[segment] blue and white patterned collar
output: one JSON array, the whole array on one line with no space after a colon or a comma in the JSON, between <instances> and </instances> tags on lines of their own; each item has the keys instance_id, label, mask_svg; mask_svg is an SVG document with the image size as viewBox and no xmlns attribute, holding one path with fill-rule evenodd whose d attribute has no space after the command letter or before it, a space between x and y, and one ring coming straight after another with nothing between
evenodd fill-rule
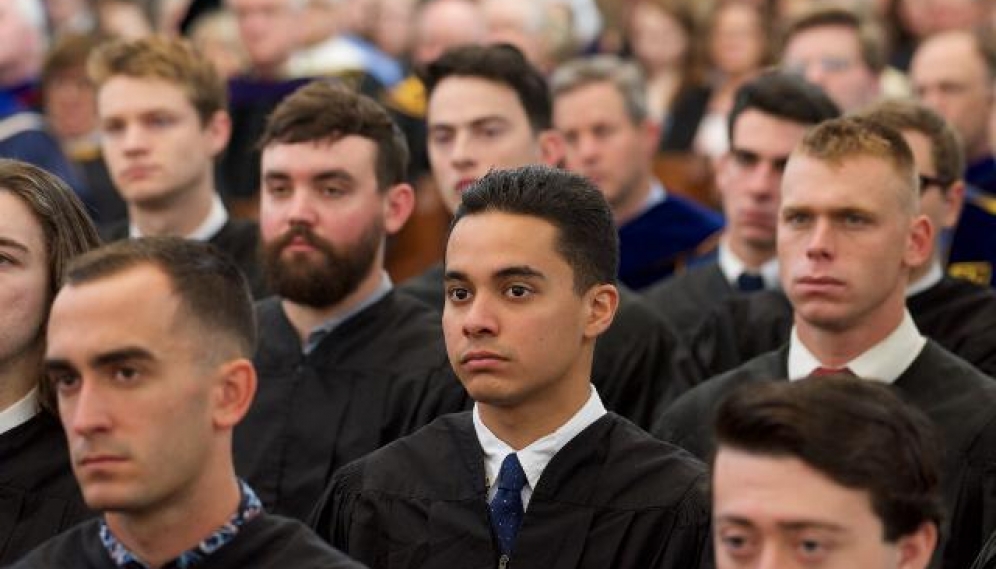
<instances>
[{"instance_id":1,"label":"blue and white patterned collar","mask_svg":"<svg viewBox=\"0 0 996 569\"><path fill-rule=\"evenodd\" d=\"M262 504L252 489L243 481L239 480L241 498L238 508L229 520L191 549L186 551L175 559L163 565L162 569L184 569L197 566L212 554L234 539L243 525L263 512ZM114 536L104 520L100 521L99 535L103 546L116 566L123 569L150 569L150 566L141 560Z\"/></svg>"}]
</instances>

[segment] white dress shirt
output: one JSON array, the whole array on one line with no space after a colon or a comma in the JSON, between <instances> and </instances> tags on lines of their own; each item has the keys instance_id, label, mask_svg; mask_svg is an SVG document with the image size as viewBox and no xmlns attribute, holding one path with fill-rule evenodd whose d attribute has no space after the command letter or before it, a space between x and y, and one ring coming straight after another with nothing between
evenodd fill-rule
<instances>
[{"instance_id":1,"label":"white dress shirt","mask_svg":"<svg viewBox=\"0 0 996 569\"><path fill-rule=\"evenodd\" d=\"M726 279L735 290L737 287L737 280L740 275L747 270L745 263L729 248L726 235L720 242L718 249L717 261L721 271ZM772 258L761 266L759 270L751 270L752 273L756 273L763 278L765 290L776 290L780 288L779 277L779 267L777 258Z\"/></svg>"},{"instance_id":2,"label":"white dress shirt","mask_svg":"<svg viewBox=\"0 0 996 569\"><path fill-rule=\"evenodd\" d=\"M228 221L229 216L220 197L216 193L213 195L211 209L208 215L202 223L189 234L184 237L187 239L198 241L208 241L218 233ZM139 238L143 236L139 228L133 222L129 226L129 238Z\"/></svg>"},{"instance_id":3,"label":"white dress shirt","mask_svg":"<svg viewBox=\"0 0 996 569\"><path fill-rule=\"evenodd\" d=\"M27 422L32 418L40 411L38 390L37 387L32 389L21 399L0 412L0 434L4 434Z\"/></svg>"}]
</instances>

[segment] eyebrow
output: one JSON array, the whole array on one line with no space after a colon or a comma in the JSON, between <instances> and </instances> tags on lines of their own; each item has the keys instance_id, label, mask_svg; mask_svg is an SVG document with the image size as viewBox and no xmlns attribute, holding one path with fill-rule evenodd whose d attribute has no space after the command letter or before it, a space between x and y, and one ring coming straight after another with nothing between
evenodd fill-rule
<instances>
[{"instance_id":1,"label":"eyebrow","mask_svg":"<svg viewBox=\"0 0 996 569\"><path fill-rule=\"evenodd\" d=\"M492 274L492 280L500 280L514 277L525 278L532 278L546 280L546 276L541 272L526 265L517 265L500 269ZM444 275L444 280L451 281L451 280L462 281L469 280L466 273L459 271L447 270Z\"/></svg>"},{"instance_id":2,"label":"eyebrow","mask_svg":"<svg viewBox=\"0 0 996 569\"><path fill-rule=\"evenodd\" d=\"M27 253L31 252L28 247L22 243L14 239L2 236L0 236L0 247L7 247L17 249Z\"/></svg>"},{"instance_id":3,"label":"eyebrow","mask_svg":"<svg viewBox=\"0 0 996 569\"><path fill-rule=\"evenodd\" d=\"M341 169L333 169L319 172L309 177L312 182L319 182L334 181L338 180L349 183L353 183L355 179L349 172ZM264 173L263 178L268 181L282 181L289 180L293 177L285 172L279 170L275 170Z\"/></svg>"},{"instance_id":4,"label":"eyebrow","mask_svg":"<svg viewBox=\"0 0 996 569\"><path fill-rule=\"evenodd\" d=\"M143 348L135 346L129 346L99 354L91 358L89 363L93 367L99 368L127 361L141 360L144 361L154 361L155 357L151 352ZM44 367L47 371L65 369L74 369L75 367L67 360L60 358L45 358Z\"/></svg>"},{"instance_id":5,"label":"eyebrow","mask_svg":"<svg viewBox=\"0 0 996 569\"><path fill-rule=\"evenodd\" d=\"M838 534L847 532L847 528L835 523L817 520L799 520L793 521L778 522L777 525L780 529L791 532L797 532L810 529L816 529L833 532ZM732 515L716 517L716 521L719 521L745 527L755 527L754 522L748 518Z\"/></svg>"},{"instance_id":6,"label":"eyebrow","mask_svg":"<svg viewBox=\"0 0 996 569\"><path fill-rule=\"evenodd\" d=\"M429 130L444 129L454 129L462 125L468 125L472 127L479 126L491 122L501 122L508 123L509 119L500 115L487 115L482 117L478 117L466 122L438 122L429 124Z\"/></svg>"}]
</instances>

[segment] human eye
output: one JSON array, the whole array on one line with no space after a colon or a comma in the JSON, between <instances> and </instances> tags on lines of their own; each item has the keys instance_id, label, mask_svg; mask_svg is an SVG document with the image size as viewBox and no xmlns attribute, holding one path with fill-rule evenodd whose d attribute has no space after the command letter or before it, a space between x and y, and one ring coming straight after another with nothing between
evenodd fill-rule
<instances>
[{"instance_id":1,"label":"human eye","mask_svg":"<svg viewBox=\"0 0 996 569\"><path fill-rule=\"evenodd\" d=\"M80 377L75 373L70 370L62 369L55 369L46 372L46 378L50 385L58 392L66 393L75 390L79 385L80 381Z\"/></svg>"},{"instance_id":2,"label":"human eye","mask_svg":"<svg viewBox=\"0 0 996 569\"><path fill-rule=\"evenodd\" d=\"M844 212L840 218L843 225L848 228L859 229L869 225L871 222L870 218L866 215L856 212Z\"/></svg>"},{"instance_id":3,"label":"human eye","mask_svg":"<svg viewBox=\"0 0 996 569\"><path fill-rule=\"evenodd\" d=\"M102 122L101 126L101 130L104 136L115 137L119 136L124 132L125 126L123 121L115 120L110 120Z\"/></svg>"},{"instance_id":4,"label":"human eye","mask_svg":"<svg viewBox=\"0 0 996 569\"><path fill-rule=\"evenodd\" d=\"M159 129L168 127L172 125L176 122L176 118L174 116L164 113L153 113L147 117L145 121L147 126Z\"/></svg>"},{"instance_id":5,"label":"human eye","mask_svg":"<svg viewBox=\"0 0 996 569\"><path fill-rule=\"evenodd\" d=\"M264 188L267 195L271 197L278 198L290 196L291 188L290 184L279 182L266 182Z\"/></svg>"},{"instance_id":6,"label":"human eye","mask_svg":"<svg viewBox=\"0 0 996 569\"><path fill-rule=\"evenodd\" d=\"M505 288L505 295L510 298L517 299L523 299L531 296L534 292L531 287L521 284L511 284Z\"/></svg>"},{"instance_id":7,"label":"human eye","mask_svg":"<svg viewBox=\"0 0 996 569\"><path fill-rule=\"evenodd\" d=\"M132 384L138 381L142 377L142 373L136 366L127 364L120 364L110 368L111 379L118 384Z\"/></svg>"},{"instance_id":8,"label":"human eye","mask_svg":"<svg viewBox=\"0 0 996 569\"><path fill-rule=\"evenodd\" d=\"M453 303L460 303L468 301L471 296L471 292L466 287L458 285L451 285L446 288L446 298Z\"/></svg>"},{"instance_id":9,"label":"human eye","mask_svg":"<svg viewBox=\"0 0 996 569\"><path fill-rule=\"evenodd\" d=\"M340 197L346 194L348 192L346 190L338 186L332 185L322 185L318 187L318 192L322 197L331 198L335 198Z\"/></svg>"},{"instance_id":10,"label":"human eye","mask_svg":"<svg viewBox=\"0 0 996 569\"><path fill-rule=\"evenodd\" d=\"M450 129L437 128L430 131L429 138L430 143L439 146L445 145L451 142L454 137L454 132Z\"/></svg>"},{"instance_id":11,"label":"human eye","mask_svg":"<svg viewBox=\"0 0 996 569\"><path fill-rule=\"evenodd\" d=\"M728 529L719 533L717 539L721 550L727 555L732 558L741 561L747 560L753 555L757 545L749 532L742 529Z\"/></svg>"},{"instance_id":12,"label":"human eye","mask_svg":"<svg viewBox=\"0 0 996 569\"><path fill-rule=\"evenodd\" d=\"M782 216L782 220L784 224L790 227L801 227L808 223L811 219L811 215L805 212L797 211L786 211Z\"/></svg>"},{"instance_id":13,"label":"human eye","mask_svg":"<svg viewBox=\"0 0 996 569\"><path fill-rule=\"evenodd\" d=\"M754 153L741 150L734 150L732 154L736 164L742 168L749 168L757 165L759 161L758 156Z\"/></svg>"},{"instance_id":14,"label":"human eye","mask_svg":"<svg viewBox=\"0 0 996 569\"><path fill-rule=\"evenodd\" d=\"M823 538L811 537L801 537L796 543L795 548L800 559L807 563L812 563L822 561L831 551L832 545L829 540Z\"/></svg>"}]
</instances>

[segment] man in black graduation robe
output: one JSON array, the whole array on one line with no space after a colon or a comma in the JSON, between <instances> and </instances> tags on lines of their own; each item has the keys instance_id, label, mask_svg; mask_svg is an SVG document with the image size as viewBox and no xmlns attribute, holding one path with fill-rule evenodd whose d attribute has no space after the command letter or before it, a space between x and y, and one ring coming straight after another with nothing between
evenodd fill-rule
<instances>
[{"instance_id":1,"label":"man in black graduation robe","mask_svg":"<svg viewBox=\"0 0 996 569\"><path fill-rule=\"evenodd\" d=\"M95 515L85 505L70 466L63 430L57 419L43 410L21 425L0 435L0 566L4 566L16 560L45 540Z\"/></svg>"},{"instance_id":2,"label":"man in black graduation robe","mask_svg":"<svg viewBox=\"0 0 996 569\"><path fill-rule=\"evenodd\" d=\"M299 521L263 513L243 526L235 538L196 566L213 569L241 569L250 567L273 569L362 569L364 566L330 547ZM58 567L84 569L118 569L122 567L111 559L99 537L99 520L95 520L79 525L49 541L15 564L10 569L50 569Z\"/></svg>"},{"instance_id":3,"label":"man in black graduation robe","mask_svg":"<svg viewBox=\"0 0 996 569\"><path fill-rule=\"evenodd\" d=\"M790 152L810 126L839 115L839 110L826 94L797 75L774 71L759 75L738 89L729 116L729 151L718 161L715 182L723 203L726 224L716 250L683 272L641 291L648 304L686 337L712 308L726 298L758 290L777 288L778 272L775 248L775 234L778 194L782 168Z\"/></svg>"},{"instance_id":4,"label":"man in black graduation robe","mask_svg":"<svg viewBox=\"0 0 996 569\"><path fill-rule=\"evenodd\" d=\"M405 144L384 109L371 99L337 85L315 81L284 100L272 114L261 143L263 188L260 215L265 271L277 296L257 303L261 339L254 359L260 378L256 399L245 420L235 430L234 450L237 470L256 489L265 505L275 513L301 519L309 514L335 469L421 427L439 415L466 409L466 394L454 377L446 359L438 313L414 298L397 294L383 267L385 238L401 228L414 207L414 191L405 181L407 162Z\"/></svg>"},{"instance_id":5,"label":"man in black graduation robe","mask_svg":"<svg viewBox=\"0 0 996 569\"><path fill-rule=\"evenodd\" d=\"M442 318L450 362L476 404L472 412L447 416L339 470L312 518L313 526L330 542L371 567L594 567L635 568L696 567L708 563L709 522L703 466L674 445L661 445L623 417L607 412L590 380L594 339L608 327L619 299L614 285L617 248L612 216L602 194L584 178L558 170L533 166L489 173L466 191L450 236L446 260L447 303Z\"/></svg>"},{"instance_id":6,"label":"man in black graduation robe","mask_svg":"<svg viewBox=\"0 0 996 569\"><path fill-rule=\"evenodd\" d=\"M532 497L509 566L549 569L695 567L706 566L709 520L708 505L702 494L706 482L700 469L675 447L659 445L626 420L609 412L581 433L550 461ZM497 557L488 516L486 479L480 445L475 435L470 412L442 417L423 429L339 470L311 525L332 544L374 567L469 568L495 567Z\"/></svg>"},{"instance_id":7,"label":"man in black graduation robe","mask_svg":"<svg viewBox=\"0 0 996 569\"><path fill-rule=\"evenodd\" d=\"M713 447L706 427L724 395L743 383L765 379L798 378L830 372L850 374L887 383L934 421L945 444L943 479L949 522L942 532L948 538L938 554L944 568L966 567L996 523L995 480L991 475L996 464L996 384L971 365L922 336L905 305L906 282L917 267L925 265L933 257L932 225L926 215L917 214L916 185L912 184L913 154L900 132L882 123L852 116L827 122L812 130L792 154L783 177L778 249L783 286L796 312L788 345L760 356L691 390L672 404L652 431L656 437L681 445L701 457L710 455Z\"/></svg>"}]
</instances>

